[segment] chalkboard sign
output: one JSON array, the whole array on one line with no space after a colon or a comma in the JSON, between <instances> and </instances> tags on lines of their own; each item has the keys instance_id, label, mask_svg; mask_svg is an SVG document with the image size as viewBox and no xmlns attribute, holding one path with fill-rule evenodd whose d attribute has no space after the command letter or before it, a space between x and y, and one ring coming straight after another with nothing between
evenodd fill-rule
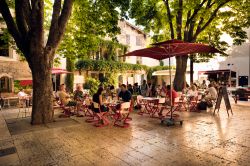
<instances>
[{"instance_id":1,"label":"chalkboard sign","mask_svg":"<svg viewBox=\"0 0 250 166\"><path fill-rule=\"evenodd\" d=\"M223 96L224 100L225 103L228 116L229 116L229 111L230 109L232 116L233 114L231 106L229 99L229 98L226 86L222 86L224 87L220 87L219 90L218 96L215 107L214 111L214 115L215 113L216 109L218 113L219 111L222 99Z\"/></svg>"}]
</instances>

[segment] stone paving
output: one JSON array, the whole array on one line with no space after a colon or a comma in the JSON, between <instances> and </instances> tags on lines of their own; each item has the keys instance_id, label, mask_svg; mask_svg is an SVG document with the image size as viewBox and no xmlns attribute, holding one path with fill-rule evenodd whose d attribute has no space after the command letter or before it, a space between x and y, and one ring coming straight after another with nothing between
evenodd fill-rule
<instances>
[{"instance_id":1,"label":"stone paving","mask_svg":"<svg viewBox=\"0 0 250 166\"><path fill-rule=\"evenodd\" d=\"M184 112L180 114L184 120L183 126L178 125L171 127L164 126L160 124L159 120L150 118L146 115L140 116L135 113L131 114L133 119L129 128L118 128L111 125L107 127L97 128L85 122L85 118L78 118L74 117L66 119L58 119L55 123L37 126L30 126L28 118L15 120L18 110L14 109L5 109L0 112L0 165L21 165L25 166L46 165L52 166L57 165L77 166L92 165L110 166L115 165L140 165L144 166L173 165L183 166L188 165L249 165L250 159L250 102L240 102L236 105L232 104L234 115L228 118L225 109L222 108L217 116L213 116L211 110L203 113L194 113Z\"/></svg>"}]
</instances>

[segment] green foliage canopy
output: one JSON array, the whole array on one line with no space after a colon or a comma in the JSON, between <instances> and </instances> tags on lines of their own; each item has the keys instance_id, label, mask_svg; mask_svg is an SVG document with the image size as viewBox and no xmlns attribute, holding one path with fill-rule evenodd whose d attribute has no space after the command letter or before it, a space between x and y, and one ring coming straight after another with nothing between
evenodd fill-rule
<instances>
[{"instance_id":1,"label":"green foliage canopy","mask_svg":"<svg viewBox=\"0 0 250 166\"><path fill-rule=\"evenodd\" d=\"M136 71L143 70L147 71L148 67L144 65L135 64L125 63L113 61L94 60L79 60L76 64L76 69L80 71L82 70L97 71L105 72L110 73L110 72L115 73L132 71Z\"/></svg>"},{"instance_id":2,"label":"green foliage canopy","mask_svg":"<svg viewBox=\"0 0 250 166\"><path fill-rule=\"evenodd\" d=\"M221 41L219 37L223 34L229 34L233 39L234 44L239 45L247 39L247 35L243 28L250 27L250 4L248 0L176 0L132 0L129 13L130 17L135 19L136 24L141 25L145 27L145 31L155 33L152 37L153 42L157 42L174 38L186 41L207 43L216 47L224 51L229 47L227 41ZM201 61L214 56L210 54L206 56L202 55L203 58L199 57Z\"/></svg>"},{"instance_id":3,"label":"green foliage canopy","mask_svg":"<svg viewBox=\"0 0 250 166\"><path fill-rule=\"evenodd\" d=\"M126 12L129 7L129 0L97 0L93 1L85 0L76 0L74 6L71 18L68 24L67 30L62 43L59 48L58 53L63 56L73 59L78 58L89 58L95 55L96 52L100 50L101 47L105 47L109 51L107 55L106 59L110 60L115 60L114 53L116 48L120 48L122 50L126 50L125 46L118 43L115 37L120 31L118 24L118 20L121 18L126 17Z\"/></svg>"}]
</instances>

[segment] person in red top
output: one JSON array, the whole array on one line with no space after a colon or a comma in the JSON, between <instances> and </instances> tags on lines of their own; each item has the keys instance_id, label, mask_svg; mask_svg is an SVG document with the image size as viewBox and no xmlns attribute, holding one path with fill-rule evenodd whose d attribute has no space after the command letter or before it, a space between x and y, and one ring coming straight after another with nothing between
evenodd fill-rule
<instances>
[{"instance_id":1,"label":"person in red top","mask_svg":"<svg viewBox=\"0 0 250 166\"><path fill-rule=\"evenodd\" d=\"M167 89L166 94L169 99L171 98L171 93L172 91L172 104L173 106L175 101L175 100L178 96L178 94L173 88L171 91L171 86L169 85L167 85L166 89L166 91ZM163 110L163 109L162 108L158 114L161 118ZM170 103L171 101L169 100L169 101L165 103L168 105L172 105Z\"/></svg>"},{"instance_id":2,"label":"person in red top","mask_svg":"<svg viewBox=\"0 0 250 166\"><path fill-rule=\"evenodd\" d=\"M175 100L178 96L178 94L173 88L172 91L172 104L174 104ZM167 93L166 93L168 98L170 99L171 95L170 90L171 92L171 86L169 85L167 85ZM170 105L170 102L169 103Z\"/></svg>"}]
</instances>

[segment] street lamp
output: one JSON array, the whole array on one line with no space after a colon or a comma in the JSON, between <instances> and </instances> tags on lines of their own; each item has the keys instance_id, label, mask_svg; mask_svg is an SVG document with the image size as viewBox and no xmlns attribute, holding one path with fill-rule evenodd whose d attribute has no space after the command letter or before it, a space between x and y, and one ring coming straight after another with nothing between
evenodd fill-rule
<instances>
[{"instance_id":1,"label":"street lamp","mask_svg":"<svg viewBox=\"0 0 250 166\"><path fill-rule=\"evenodd\" d=\"M231 67L235 64L231 63L226 64L229 66L229 71L230 69L229 76L229 85L231 88Z\"/></svg>"}]
</instances>

